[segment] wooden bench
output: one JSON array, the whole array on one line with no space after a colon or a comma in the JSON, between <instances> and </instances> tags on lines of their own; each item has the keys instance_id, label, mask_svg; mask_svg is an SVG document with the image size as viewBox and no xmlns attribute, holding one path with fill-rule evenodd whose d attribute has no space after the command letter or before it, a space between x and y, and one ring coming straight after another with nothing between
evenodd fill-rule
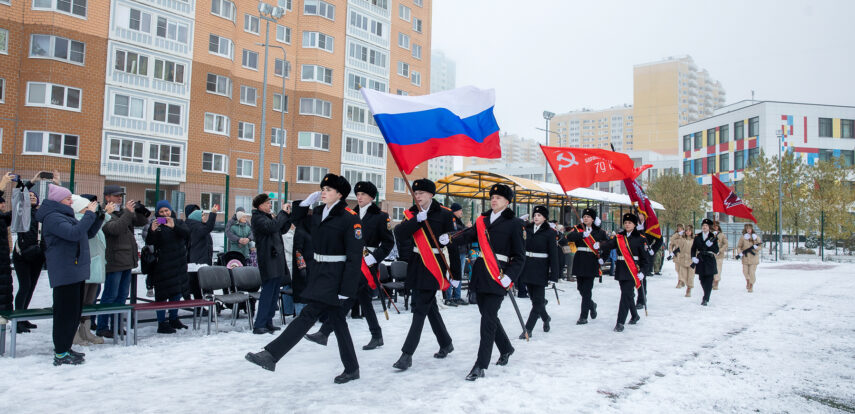
<instances>
[{"instance_id":1,"label":"wooden bench","mask_svg":"<svg viewBox=\"0 0 855 414\"><path fill-rule=\"evenodd\" d=\"M140 303L132 305L133 311L133 342L135 346L138 341L137 329L138 325L138 316L140 311L152 311L178 309L187 308L192 309L193 319L193 329L197 330L197 309L206 307L208 308L207 323L207 334L210 336L212 316L214 309L215 301L196 299L198 300L190 300L163 302ZM202 325L200 320L198 325Z\"/></svg>"},{"instance_id":2,"label":"wooden bench","mask_svg":"<svg viewBox=\"0 0 855 414\"><path fill-rule=\"evenodd\" d=\"M7 320L11 328L10 343L10 357L16 358L17 322L25 320L53 319L53 308L37 308L35 309L29 309L9 311L0 311L0 315ZM131 312L133 308L131 305L103 304L97 304L95 305L88 305L83 307L81 316L94 316L106 314L111 315L116 315L118 319L113 328L113 343L118 345L119 331L118 327L122 324L122 318L125 317L126 333L130 328ZM5 326L0 332L0 355L5 354ZM130 345L128 336L124 334L124 346Z\"/></svg>"}]
</instances>

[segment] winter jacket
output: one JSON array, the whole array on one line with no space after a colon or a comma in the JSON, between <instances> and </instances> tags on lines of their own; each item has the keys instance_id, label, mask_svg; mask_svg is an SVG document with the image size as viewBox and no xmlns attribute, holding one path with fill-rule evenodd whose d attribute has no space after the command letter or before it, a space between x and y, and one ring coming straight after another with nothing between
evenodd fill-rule
<instances>
[{"instance_id":1,"label":"winter jacket","mask_svg":"<svg viewBox=\"0 0 855 414\"><path fill-rule=\"evenodd\" d=\"M10 256L8 238L9 233L8 230L12 217L11 212L0 212L0 304L0 310L12 310L13 296L13 285L11 272ZM4 193L0 189L0 198Z\"/></svg>"},{"instance_id":2,"label":"winter jacket","mask_svg":"<svg viewBox=\"0 0 855 414\"><path fill-rule=\"evenodd\" d=\"M716 255L717 260L720 260L724 259L728 248L729 244L727 237L723 232L718 232L717 236L717 240L719 247L719 251Z\"/></svg>"},{"instance_id":3,"label":"winter jacket","mask_svg":"<svg viewBox=\"0 0 855 414\"><path fill-rule=\"evenodd\" d=\"M542 224L535 233L534 228L534 223L530 223L525 226L525 247L526 255L525 264L520 277L520 283L546 286L550 280L554 282L559 278L559 249L557 244L558 234L546 223ZM535 257L543 254L548 255L545 258Z\"/></svg>"},{"instance_id":4,"label":"winter jacket","mask_svg":"<svg viewBox=\"0 0 855 414\"><path fill-rule=\"evenodd\" d=\"M194 218L201 215L194 212L186 222L190 232L188 248L188 263L194 263L211 265L213 256L213 240L211 235L216 219L216 214L209 214L207 222L204 223L199 220L195 220Z\"/></svg>"},{"instance_id":5,"label":"winter jacket","mask_svg":"<svg viewBox=\"0 0 855 414\"><path fill-rule=\"evenodd\" d=\"M762 239L758 234L755 240L752 235L750 241L745 239L744 234L738 241L736 249L736 254L741 256L742 264L755 265L759 264L762 244Z\"/></svg>"},{"instance_id":6,"label":"winter jacket","mask_svg":"<svg viewBox=\"0 0 855 414\"><path fill-rule=\"evenodd\" d=\"M691 257L697 257L698 261L695 267L695 274L703 276L714 275L718 273L716 259L715 255L719 252L719 248L715 234L709 231L705 239L702 231L696 235L693 241L691 249ZM707 246L707 241L711 242L711 246Z\"/></svg>"},{"instance_id":7,"label":"winter jacket","mask_svg":"<svg viewBox=\"0 0 855 414\"><path fill-rule=\"evenodd\" d=\"M674 261L678 266L687 267L692 264L691 248L694 240L692 235L685 235L672 238L673 247L672 251L675 256Z\"/></svg>"},{"instance_id":8,"label":"winter jacket","mask_svg":"<svg viewBox=\"0 0 855 414\"><path fill-rule=\"evenodd\" d=\"M366 206L367 210L364 215L360 220L361 224L361 234L364 246L374 258L379 265L389 254L394 244L394 237L389 226L390 220L388 214L380 209L377 205L372 203ZM367 281L363 276L359 282L359 288L367 287ZM376 275L378 265L373 265L371 271ZM353 209L358 215L360 212L360 206Z\"/></svg>"},{"instance_id":9,"label":"winter jacket","mask_svg":"<svg viewBox=\"0 0 855 414\"><path fill-rule=\"evenodd\" d=\"M674 250L676 247L677 242L682 236L678 233L674 233L669 240L668 246L667 247L668 251L672 254L674 254Z\"/></svg>"},{"instance_id":10,"label":"winter jacket","mask_svg":"<svg viewBox=\"0 0 855 414\"><path fill-rule=\"evenodd\" d=\"M485 226L489 236L490 246L496 257L502 275L508 276L514 283L518 282L527 260L525 253L526 249L524 222L515 216L511 208L506 208L495 220L491 222L492 211L487 211L481 214L485 221ZM489 272L483 258L479 257L473 265L470 286L473 291L480 293L485 293L497 295L504 295L507 291L492 276ZM471 243L479 241L475 224L458 236L465 242ZM550 229L547 223L546 228Z\"/></svg>"},{"instance_id":11,"label":"winter jacket","mask_svg":"<svg viewBox=\"0 0 855 414\"><path fill-rule=\"evenodd\" d=\"M251 241L255 241L250 223L243 223L236 221L231 223L226 231L226 235L228 240L228 247L227 251L236 251L242 253L245 257L249 257L250 253L250 243L244 244L239 244L239 239L243 238L247 238Z\"/></svg>"},{"instance_id":12,"label":"winter jacket","mask_svg":"<svg viewBox=\"0 0 855 414\"><path fill-rule=\"evenodd\" d=\"M145 243L154 247L157 260L153 273L148 275L147 282L154 286L155 292L155 300L159 302L180 294L184 294L188 289L187 260L187 241L190 236L190 230L186 223L178 218L174 211L170 213L174 221L174 227L170 228L166 225L161 225L154 231L149 230L145 237Z\"/></svg>"},{"instance_id":13,"label":"winter jacket","mask_svg":"<svg viewBox=\"0 0 855 414\"><path fill-rule=\"evenodd\" d=\"M314 266L313 255L312 239L307 229L307 225L309 224L309 220L303 220L301 224L296 224L293 239L292 260L292 264L291 268L293 269L291 286L294 293L293 297L295 302L302 303L302 293L308 283L308 279L309 269ZM297 256L298 251L305 261L306 265L306 269L299 269L299 264Z\"/></svg>"},{"instance_id":14,"label":"winter jacket","mask_svg":"<svg viewBox=\"0 0 855 414\"><path fill-rule=\"evenodd\" d=\"M134 227L145 226L148 222L144 215L121 208L112 213L110 222L105 224L102 230L104 234L106 242L106 273L123 271L132 269L137 266L139 257L139 250L134 233Z\"/></svg>"},{"instance_id":15,"label":"winter jacket","mask_svg":"<svg viewBox=\"0 0 855 414\"><path fill-rule=\"evenodd\" d=\"M436 237L453 231L453 215L449 209L440 205L437 201L433 200L427 212L428 218L423 223L419 223L416 217L419 211L417 206L410 207L412 218L404 220L394 228L394 234L398 247L399 255L408 261L407 274L405 285L407 289L438 290L440 286L434 275L425 266L419 253L414 252L415 244L413 237L418 230L429 224ZM439 263L443 276L447 272L445 261L440 254L434 254L435 260ZM439 247L434 244L426 230L431 248L438 249Z\"/></svg>"},{"instance_id":16,"label":"winter jacket","mask_svg":"<svg viewBox=\"0 0 855 414\"><path fill-rule=\"evenodd\" d=\"M103 222L95 237L89 238L90 260L90 276L86 283L89 284L100 284L104 283L106 274L105 270L106 266L105 256L106 246L106 240L102 230L104 224L111 220L111 215L107 214L103 217ZM74 215L78 220L82 219L83 214L77 213Z\"/></svg>"},{"instance_id":17,"label":"winter jacket","mask_svg":"<svg viewBox=\"0 0 855 414\"><path fill-rule=\"evenodd\" d=\"M274 217L254 208L252 212L251 228L255 237L258 266L263 281L267 281L275 278L279 279L284 278L284 283L290 282L290 277L285 261L286 260L282 235L290 231L291 217L283 209Z\"/></svg>"},{"instance_id":18,"label":"winter jacket","mask_svg":"<svg viewBox=\"0 0 855 414\"><path fill-rule=\"evenodd\" d=\"M584 227L580 224L572 228L566 235L566 240L575 244L576 248L576 252L573 256L573 261L572 272L574 276L592 278L600 276L600 270L601 266L598 259L606 257L587 250L588 248L584 241ZM591 225L591 235L595 242L602 242L608 240L608 236L606 232L596 225ZM598 252L603 253L602 248Z\"/></svg>"},{"instance_id":19,"label":"winter jacket","mask_svg":"<svg viewBox=\"0 0 855 414\"><path fill-rule=\"evenodd\" d=\"M87 211L79 221L75 218L75 214L71 207L51 200L44 200L36 215L36 219L42 223L43 238L46 245L45 253L49 279L51 288L73 284L87 280L90 276L90 264L89 239L95 236L101 227L104 218L97 218L95 213Z\"/></svg>"},{"instance_id":20,"label":"winter jacket","mask_svg":"<svg viewBox=\"0 0 855 414\"><path fill-rule=\"evenodd\" d=\"M633 230L628 236L625 229L617 233L627 237L629 244L629 249L635 262L638 271L643 273L643 269L647 266L647 262L651 260L646 243L646 238L637 230ZM633 280L633 276L630 272L625 260L619 259L624 256L618 246L618 238L617 236L600 243L600 248L604 251L612 250L616 252L618 259L615 263L615 280Z\"/></svg>"}]
</instances>

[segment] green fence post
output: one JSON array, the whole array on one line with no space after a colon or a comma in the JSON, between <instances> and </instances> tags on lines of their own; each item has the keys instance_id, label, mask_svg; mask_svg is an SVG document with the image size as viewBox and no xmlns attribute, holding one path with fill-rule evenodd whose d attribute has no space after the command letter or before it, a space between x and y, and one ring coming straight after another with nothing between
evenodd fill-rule
<instances>
[{"instance_id":1,"label":"green fence post","mask_svg":"<svg viewBox=\"0 0 855 414\"><path fill-rule=\"evenodd\" d=\"M824 261L824 211L821 211L821 230L820 245L821 261Z\"/></svg>"},{"instance_id":2,"label":"green fence post","mask_svg":"<svg viewBox=\"0 0 855 414\"><path fill-rule=\"evenodd\" d=\"M157 167L156 171L155 192L155 205L161 199L160 196L160 181L161 169Z\"/></svg>"},{"instance_id":3,"label":"green fence post","mask_svg":"<svg viewBox=\"0 0 855 414\"><path fill-rule=\"evenodd\" d=\"M75 159L71 159L70 169L69 180L69 190L73 193L75 193L75 171L76 161Z\"/></svg>"},{"instance_id":4,"label":"green fence post","mask_svg":"<svg viewBox=\"0 0 855 414\"><path fill-rule=\"evenodd\" d=\"M225 177L225 196L223 213L224 215L224 222L227 222L229 219L229 213L228 215L229 207L229 200L230 180L230 176L227 174ZM228 239L226 235L225 230L223 234L224 239L223 254L228 250Z\"/></svg>"}]
</instances>

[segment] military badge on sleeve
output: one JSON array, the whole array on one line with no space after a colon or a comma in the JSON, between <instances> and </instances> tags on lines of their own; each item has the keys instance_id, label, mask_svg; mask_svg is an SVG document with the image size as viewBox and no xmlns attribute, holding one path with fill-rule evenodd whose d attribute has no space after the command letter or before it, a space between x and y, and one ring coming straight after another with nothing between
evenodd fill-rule
<instances>
[{"instance_id":1,"label":"military badge on sleeve","mask_svg":"<svg viewBox=\"0 0 855 414\"><path fill-rule=\"evenodd\" d=\"M361 224L357 223L358 224L354 224L354 235L357 240L361 239L362 237L362 233Z\"/></svg>"}]
</instances>

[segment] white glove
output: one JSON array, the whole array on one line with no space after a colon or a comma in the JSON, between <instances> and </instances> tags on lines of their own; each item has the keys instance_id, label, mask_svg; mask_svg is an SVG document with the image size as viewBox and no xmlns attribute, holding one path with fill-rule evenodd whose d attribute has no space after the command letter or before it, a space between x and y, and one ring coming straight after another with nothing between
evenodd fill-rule
<instances>
[{"instance_id":1,"label":"white glove","mask_svg":"<svg viewBox=\"0 0 855 414\"><path fill-rule=\"evenodd\" d=\"M644 223L640 223L637 227L637 231L638 229L639 231L644 229Z\"/></svg>"},{"instance_id":2,"label":"white glove","mask_svg":"<svg viewBox=\"0 0 855 414\"><path fill-rule=\"evenodd\" d=\"M699 259L697 257L693 257L692 260L692 261L694 264L698 264L699 263Z\"/></svg>"},{"instance_id":3,"label":"white glove","mask_svg":"<svg viewBox=\"0 0 855 414\"><path fill-rule=\"evenodd\" d=\"M500 280L501 283L504 288L506 288L510 285L512 281L508 276L504 275L503 276Z\"/></svg>"},{"instance_id":4,"label":"white glove","mask_svg":"<svg viewBox=\"0 0 855 414\"><path fill-rule=\"evenodd\" d=\"M593 246L594 249L599 250L600 246L599 242L595 242Z\"/></svg>"},{"instance_id":5,"label":"white glove","mask_svg":"<svg viewBox=\"0 0 855 414\"><path fill-rule=\"evenodd\" d=\"M438 239L439 243L443 245L448 245L450 241L449 235L446 233L442 234L441 234Z\"/></svg>"},{"instance_id":6,"label":"white glove","mask_svg":"<svg viewBox=\"0 0 855 414\"><path fill-rule=\"evenodd\" d=\"M604 263L604 261L601 257L599 260L598 258L598 263L601 265L605 264Z\"/></svg>"},{"instance_id":7,"label":"white glove","mask_svg":"<svg viewBox=\"0 0 855 414\"><path fill-rule=\"evenodd\" d=\"M527 221L529 217L529 214L525 214L519 217L519 218L524 221Z\"/></svg>"},{"instance_id":8,"label":"white glove","mask_svg":"<svg viewBox=\"0 0 855 414\"><path fill-rule=\"evenodd\" d=\"M718 231L713 231L713 234L716 235L718 234Z\"/></svg>"},{"instance_id":9,"label":"white glove","mask_svg":"<svg viewBox=\"0 0 855 414\"><path fill-rule=\"evenodd\" d=\"M751 240L751 235L747 233L745 234L744 235L744 239L747 240Z\"/></svg>"},{"instance_id":10,"label":"white glove","mask_svg":"<svg viewBox=\"0 0 855 414\"><path fill-rule=\"evenodd\" d=\"M759 239L758 238L758 236L754 233L752 233L752 238L755 240Z\"/></svg>"},{"instance_id":11,"label":"white glove","mask_svg":"<svg viewBox=\"0 0 855 414\"><path fill-rule=\"evenodd\" d=\"M594 220L594 224L599 227L600 226L602 222L600 218L598 217Z\"/></svg>"},{"instance_id":12,"label":"white glove","mask_svg":"<svg viewBox=\"0 0 855 414\"><path fill-rule=\"evenodd\" d=\"M587 231L583 232L583 237L586 238L590 236L590 232L589 230L585 230Z\"/></svg>"},{"instance_id":13,"label":"white glove","mask_svg":"<svg viewBox=\"0 0 855 414\"><path fill-rule=\"evenodd\" d=\"M366 263L367 266L371 266L377 263L377 262L373 255L367 255L369 256L365 256L364 259Z\"/></svg>"},{"instance_id":14,"label":"white glove","mask_svg":"<svg viewBox=\"0 0 855 414\"><path fill-rule=\"evenodd\" d=\"M649 249L648 252L650 256L654 256L655 254L655 253L653 249Z\"/></svg>"},{"instance_id":15,"label":"white glove","mask_svg":"<svg viewBox=\"0 0 855 414\"><path fill-rule=\"evenodd\" d=\"M713 244L714 243L710 240L707 240L705 244L706 244L707 247L711 247Z\"/></svg>"},{"instance_id":16,"label":"white glove","mask_svg":"<svg viewBox=\"0 0 855 414\"><path fill-rule=\"evenodd\" d=\"M453 278L450 282L452 287L456 289L457 288L459 287L461 282L459 280L455 280Z\"/></svg>"},{"instance_id":17,"label":"white glove","mask_svg":"<svg viewBox=\"0 0 855 414\"><path fill-rule=\"evenodd\" d=\"M346 300L349 298L345 296L339 294L338 297L339 300Z\"/></svg>"},{"instance_id":18,"label":"white glove","mask_svg":"<svg viewBox=\"0 0 855 414\"><path fill-rule=\"evenodd\" d=\"M682 236L684 233L684 231L679 231L678 234Z\"/></svg>"},{"instance_id":19,"label":"white glove","mask_svg":"<svg viewBox=\"0 0 855 414\"><path fill-rule=\"evenodd\" d=\"M422 222L426 220L427 218L427 211L420 211L417 215L417 220L418 222Z\"/></svg>"},{"instance_id":20,"label":"white glove","mask_svg":"<svg viewBox=\"0 0 855 414\"><path fill-rule=\"evenodd\" d=\"M760 247L760 245L759 244L755 244L754 247L755 249L759 249Z\"/></svg>"},{"instance_id":21,"label":"white glove","mask_svg":"<svg viewBox=\"0 0 855 414\"><path fill-rule=\"evenodd\" d=\"M321 191L316 191L308 196L305 200L303 200L300 204L301 207L308 207L310 206L319 200L321 195Z\"/></svg>"},{"instance_id":22,"label":"white glove","mask_svg":"<svg viewBox=\"0 0 855 414\"><path fill-rule=\"evenodd\" d=\"M639 272L638 275L639 280L643 280L645 276L643 273Z\"/></svg>"},{"instance_id":23,"label":"white glove","mask_svg":"<svg viewBox=\"0 0 855 414\"><path fill-rule=\"evenodd\" d=\"M549 224L550 228L554 230L555 228L556 230L557 225L554 223L550 222Z\"/></svg>"}]
</instances>

